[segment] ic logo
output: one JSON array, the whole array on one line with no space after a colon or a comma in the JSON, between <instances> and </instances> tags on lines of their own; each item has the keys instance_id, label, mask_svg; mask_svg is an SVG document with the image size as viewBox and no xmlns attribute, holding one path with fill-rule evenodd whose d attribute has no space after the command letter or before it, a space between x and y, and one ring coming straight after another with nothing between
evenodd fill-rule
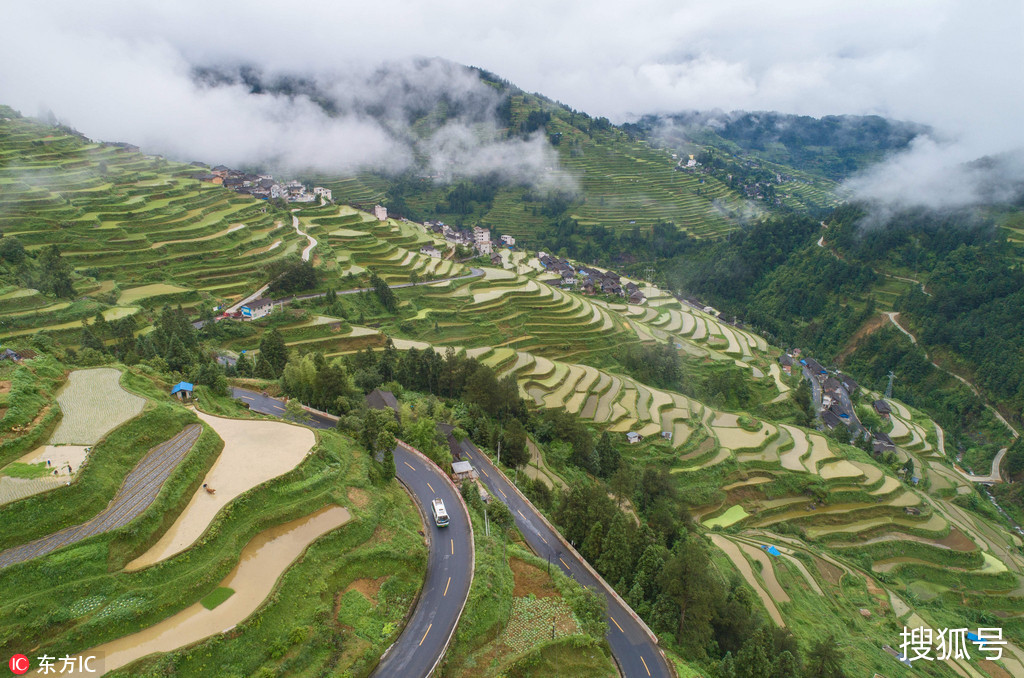
<instances>
[{"instance_id":1,"label":"ic logo","mask_svg":"<svg viewBox=\"0 0 1024 678\"><path fill-rule=\"evenodd\" d=\"M9 669L15 674L19 675L27 673L30 667L30 663L28 657L22 654L16 654L11 657L9 661Z\"/></svg>"}]
</instances>

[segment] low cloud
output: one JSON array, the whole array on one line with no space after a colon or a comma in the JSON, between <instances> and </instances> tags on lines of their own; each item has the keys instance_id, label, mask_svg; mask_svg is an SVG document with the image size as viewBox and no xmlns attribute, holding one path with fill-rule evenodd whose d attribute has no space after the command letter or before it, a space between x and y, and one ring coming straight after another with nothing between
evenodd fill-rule
<instances>
[{"instance_id":1,"label":"low cloud","mask_svg":"<svg viewBox=\"0 0 1024 678\"><path fill-rule=\"evenodd\" d=\"M50 45L32 45L39 37L0 31L0 57L10 64L15 53L34 49L41 55L32 69L0 74L0 99L31 114L53 117L95 139L130 142L149 152L181 160L242 167L261 166L275 171L348 173L363 170L427 173L439 180L495 174L539 189L572 187L572 181L558 169L557 155L542 135L505 139L496 113L505 95L483 81L473 69L438 59L405 59L373 64L357 61L344 68L286 72L239 60L236 65L196 62L172 44L56 31Z\"/></svg>"},{"instance_id":2,"label":"low cloud","mask_svg":"<svg viewBox=\"0 0 1024 678\"><path fill-rule=\"evenodd\" d=\"M557 4L380 1L356 4L309 0L284 6L273 0L251 0L243 6L196 0L156 3L115 0L100 3L54 0L45 3L8 3L0 27L0 100L30 114L47 109L92 137L133 141L153 151L230 163L273 159L283 164L339 169L359 167L408 168L421 159L402 125L402 111L425 91L407 91L401 78L375 77L375 67L386 60L409 64L419 57L435 57L486 68L530 91L537 91L590 114L625 123L641 115L694 110L772 110L803 115L877 115L922 123L937 130L933 149L926 140L853 186L866 197L903 200L912 192L935 204L975 199L979 191L937 188L964 163L1024 147L1023 105L1024 16L1019 3L1002 0L985 3L925 0L888 1L808 0L753 4L740 0L637 0L627 8L613 0L566 0ZM310 77L349 113L326 116L307 95L253 97L244 84L204 89L193 80L194 67L249 64L269 74L293 73ZM527 168L526 174L541 176L547 161L530 142L490 145L494 140L479 136L480 153L459 151L487 120L459 118L457 134L447 129L434 143L469 161L487 157ZM420 69L416 76L486 110L490 93L471 79L440 67ZM364 115L359 101L380 102L391 116ZM936 162L944 169L919 182ZM435 172L445 159L426 163Z\"/></svg>"},{"instance_id":3,"label":"low cloud","mask_svg":"<svg viewBox=\"0 0 1024 678\"><path fill-rule=\"evenodd\" d=\"M910 148L846 181L844 185L856 198L876 206L894 209L925 207L940 210L949 210L985 204L1013 202L1020 199L1024 193L1024 149L981 158L975 156L970 146L955 141L939 142L928 136L918 136L911 143Z\"/></svg>"}]
</instances>

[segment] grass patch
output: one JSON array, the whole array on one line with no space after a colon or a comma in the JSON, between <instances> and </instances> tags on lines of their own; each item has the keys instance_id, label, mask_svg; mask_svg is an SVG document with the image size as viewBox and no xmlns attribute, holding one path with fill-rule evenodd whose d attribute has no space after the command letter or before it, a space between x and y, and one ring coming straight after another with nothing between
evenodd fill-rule
<instances>
[{"instance_id":1,"label":"grass patch","mask_svg":"<svg viewBox=\"0 0 1024 678\"><path fill-rule=\"evenodd\" d=\"M211 593L201 599L201 603L207 610L213 610L232 596L235 592L234 590L228 587L218 587Z\"/></svg>"},{"instance_id":2,"label":"grass patch","mask_svg":"<svg viewBox=\"0 0 1024 678\"><path fill-rule=\"evenodd\" d=\"M51 474L52 470L48 468L45 462L41 462L34 464L28 464L20 462L12 462L0 472L0 475L2 475L14 478L31 479L47 476Z\"/></svg>"}]
</instances>

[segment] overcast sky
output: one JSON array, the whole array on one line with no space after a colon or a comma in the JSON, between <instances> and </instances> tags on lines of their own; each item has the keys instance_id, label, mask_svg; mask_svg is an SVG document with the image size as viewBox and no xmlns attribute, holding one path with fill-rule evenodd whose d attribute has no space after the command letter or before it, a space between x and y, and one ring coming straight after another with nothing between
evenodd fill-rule
<instances>
[{"instance_id":1,"label":"overcast sky","mask_svg":"<svg viewBox=\"0 0 1024 678\"><path fill-rule=\"evenodd\" d=\"M158 152L189 153L206 150L205 160L226 162L259 155L245 144L281 136L311 155L323 151L325 137L355 165L402 153L381 136L380 130L359 120L328 121L300 105L248 101L241 92L199 93L187 75L192 65L252 63L271 71L339 73L412 56L439 57L488 69L527 90L539 92L581 110L623 122L645 113L698 109L774 110L803 114L877 114L934 125L941 143L920 144L903 175L1024 146L1020 112L1024 110L1024 4L1016 0L957 2L946 0L781 0L765 2L667 0L531 2L467 2L462 0L345 2L138 2L77 2L7 3L0 29L0 100L33 115L45 109L93 137L137 141ZM316 139L286 127L296 120L317 131ZM237 117L234 127L214 122L228 114Z\"/></svg>"}]
</instances>

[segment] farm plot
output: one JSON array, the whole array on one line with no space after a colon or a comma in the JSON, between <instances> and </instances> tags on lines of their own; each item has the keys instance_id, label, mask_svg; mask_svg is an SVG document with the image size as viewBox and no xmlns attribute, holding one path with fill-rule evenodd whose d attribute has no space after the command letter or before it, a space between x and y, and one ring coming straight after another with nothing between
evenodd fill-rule
<instances>
[{"instance_id":1,"label":"farm plot","mask_svg":"<svg viewBox=\"0 0 1024 678\"><path fill-rule=\"evenodd\" d=\"M126 570L138 570L177 554L188 548L203 534L218 512L234 498L264 482L290 471L302 461L316 441L312 430L277 421L238 420L216 417L197 411L197 416L211 427L225 442L222 453L203 481L207 489L200 487L182 513L161 539L146 552L128 565Z\"/></svg>"},{"instance_id":2,"label":"farm plot","mask_svg":"<svg viewBox=\"0 0 1024 678\"><path fill-rule=\"evenodd\" d=\"M139 658L155 652L167 652L234 627L250 616L270 594L282 573L316 539L348 522L352 517L347 509L337 506L330 506L303 518L271 528L258 534L243 548L238 564L219 585L235 591L226 601L210 610L198 603L151 627L100 646L89 652L105 657L104 668L109 671L125 665Z\"/></svg>"},{"instance_id":3,"label":"farm plot","mask_svg":"<svg viewBox=\"0 0 1024 678\"><path fill-rule=\"evenodd\" d=\"M125 290L121 294L118 300L118 304L124 306L130 306L143 299L159 296L182 293L190 291L186 288L174 285L159 283L155 283Z\"/></svg>"},{"instance_id":4,"label":"farm plot","mask_svg":"<svg viewBox=\"0 0 1024 678\"><path fill-rule=\"evenodd\" d=\"M51 445L69 444L90 445L95 444L108 432L140 413L145 403L145 399L125 391L119 384L121 372L112 368L98 368L85 370L76 370L69 375L68 383L56 397L63 414L63 418L49 441Z\"/></svg>"}]
</instances>

